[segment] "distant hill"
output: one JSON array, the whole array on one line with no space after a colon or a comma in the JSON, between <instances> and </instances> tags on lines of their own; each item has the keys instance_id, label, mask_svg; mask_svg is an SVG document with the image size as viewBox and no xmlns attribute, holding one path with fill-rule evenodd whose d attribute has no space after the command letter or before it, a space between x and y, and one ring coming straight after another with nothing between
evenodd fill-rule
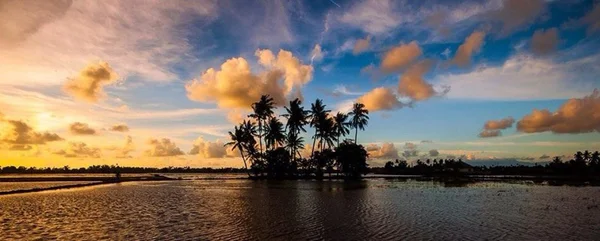
<instances>
[{"instance_id":1,"label":"distant hill","mask_svg":"<svg viewBox=\"0 0 600 241\"><path fill-rule=\"evenodd\" d=\"M465 162L473 166L489 166L487 167L494 166L517 166L521 165L528 166L535 166L536 163L540 165L544 165L550 162L548 161L520 161L514 158L509 158L505 159L494 159L466 160Z\"/></svg>"}]
</instances>

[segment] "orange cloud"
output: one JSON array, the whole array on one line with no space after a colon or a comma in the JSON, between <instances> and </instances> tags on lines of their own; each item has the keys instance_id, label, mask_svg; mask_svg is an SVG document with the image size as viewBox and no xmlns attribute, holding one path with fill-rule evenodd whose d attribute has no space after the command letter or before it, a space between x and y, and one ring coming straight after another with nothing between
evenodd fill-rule
<instances>
[{"instance_id":1,"label":"orange cloud","mask_svg":"<svg viewBox=\"0 0 600 241\"><path fill-rule=\"evenodd\" d=\"M480 132L479 137L484 138L492 137L496 137L501 135L501 131L500 130L506 129L512 127L515 121L513 117L509 117L498 120L490 120L485 122L482 132Z\"/></svg>"},{"instance_id":2,"label":"orange cloud","mask_svg":"<svg viewBox=\"0 0 600 241\"><path fill-rule=\"evenodd\" d=\"M363 52L369 48L370 42L371 37L369 36L364 39L360 39L356 40L356 41L353 48L353 52L351 52L355 55L359 55L358 54Z\"/></svg>"},{"instance_id":3,"label":"orange cloud","mask_svg":"<svg viewBox=\"0 0 600 241\"><path fill-rule=\"evenodd\" d=\"M71 134L78 135L92 135L96 134L96 130L90 128L88 124L79 122L75 122L69 125L69 130Z\"/></svg>"},{"instance_id":4,"label":"orange cloud","mask_svg":"<svg viewBox=\"0 0 600 241\"><path fill-rule=\"evenodd\" d=\"M153 139L149 139L147 143L147 144L151 147L145 151L145 154L149 156L156 157L163 157L183 155L186 154L178 147L177 147L175 143L171 142L171 140L167 138L157 139L151 138Z\"/></svg>"},{"instance_id":5,"label":"orange cloud","mask_svg":"<svg viewBox=\"0 0 600 241\"><path fill-rule=\"evenodd\" d=\"M464 43L460 45L456 52L454 57L451 62L459 66L465 66L469 65L471 60L471 56L475 53L479 51L483 43L485 36L485 32L479 31L475 31L465 39Z\"/></svg>"},{"instance_id":6,"label":"orange cloud","mask_svg":"<svg viewBox=\"0 0 600 241\"><path fill-rule=\"evenodd\" d=\"M252 73L249 64L245 59L241 57L229 59L222 64L220 70L216 70L211 68L204 72L200 78L190 81L185 86L188 98L192 100L204 102L215 102L219 107L228 108L249 108L252 103L259 99L261 95L266 94L270 95L278 105L283 105L288 95L292 94L294 89L298 90L312 79L313 68L309 65L304 65L288 51L281 50L276 57L270 50L257 50L256 55L261 65L266 68L266 71L256 74Z\"/></svg>"},{"instance_id":7,"label":"orange cloud","mask_svg":"<svg viewBox=\"0 0 600 241\"><path fill-rule=\"evenodd\" d=\"M531 40L531 47L534 53L542 55L547 54L552 52L556 49L559 39L558 32L556 28L550 28L545 31L543 30L536 30Z\"/></svg>"},{"instance_id":8,"label":"orange cloud","mask_svg":"<svg viewBox=\"0 0 600 241\"><path fill-rule=\"evenodd\" d=\"M554 113L546 109L540 110L535 109L530 113L517 122L517 130L523 132L530 133L550 131L554 133L575 133L600 132L600 91L595 88L591 95L580 98L573 98L568 100L559 107Z\"/></svg>"},{"instance_id":9,"label":"orange cloud","mask_svg":"<svg viewBox=\"0 0 600 241\"><path fill-rule=\"evenodd\" d=\"M241 123L242 122L246 119L248 114L244 111L240 109L233 109L227 113L227 120L231 123L236 125Z\"/></svg>"},{"instance_id":10,"label":"orange cloud","mask_svg":"<svg viewBox=\"0 0 600 241\"><path fill-rule=\"evenodd\" d=\"M437 95L443 94L450 89L447 89L441 93L436 92L431 84L427 83L423 78L423 75L429 70L431 63L430 61L422 61L415 64L410 67L404 72L400 78L398 86L398 94L408 97L416 101L425 100Z\"/></svg>"},{"instance_id":11,"label":"orange cloud","mask_svg":"<svg viewBox=\"0 0 600 241\"><path fill-rule=\"evenodd\" d=\"M418 57L422 54L422 50L418 45L416 41L412 41L412 42L393 47L384 54L381 64L381 69L385 72L392 72L400 70L407 66L411 63Z\"/></svg>"},{"instance_id":12,"label":"orange cloud","mask_svg":"<svg viewBox=\"0 0 600 241\"><path fill-rule=\"evenodd\" d=\"M95 64L91 64L87 66L76 76L68 80L63 87L64 91L76 98L76 99L88 102L96 102L100 99L105 96L103 89L104 86L115 82L118 78L118 76L106 62L100 62Z\"/></svg>"},{"instance_id":13,"label":"orange cloud","mask_svg":"<svg viewBox=\"0 0 600 241\"><path fill-rule=\"evenodd\" d=\"M509 117L498 120L491 120L487 121L484 125L484 129L489 130L500 130L512 127L513 123L515 122L514 118L510 117Z\"/></svg>"},{"instance_id":14,"label":"orange cloud","mask_svg":"<svg viewBox=\"0 0 600 241\"><path fill-rule=\"evenodd\" d=\"M405 105L398 100L396 95L391 89L383 87L378 87L363 95L359 97L356 101L364 104L366 109L370 111L391 110L401 108Z\"/></svg>"}]
</instances>

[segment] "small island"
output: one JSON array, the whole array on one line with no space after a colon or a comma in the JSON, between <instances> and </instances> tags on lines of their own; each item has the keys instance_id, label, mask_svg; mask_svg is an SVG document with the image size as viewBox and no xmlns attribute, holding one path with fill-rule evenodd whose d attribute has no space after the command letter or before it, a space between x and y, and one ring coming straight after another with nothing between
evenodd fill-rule
<instances>
[{"instance_id":1,"label":"small island","mask_svg":"<svg viewBox=\"0 0 600 241\"><path fill-rule=\"evenodd\" d=\"M249 177L253 179L287 179L310 178L323 179L325 171L329 173L328 178L332 178L331 173L342 174L336 178L359 179L369 171L367 162L368 154L364 146L358 144L358 130L364 130L368 123L368 116L369 112L362 103L355 103L349 113L338 112L333 116L320 99L311 104L310 110L305 110L300 99L295 99L289 102L289 105L284 107L286 113L281 115L286 121L285 125L275 114L275 104L272 97L264 94L259 100L251 105L253 113L249 115L249 119L245 120L228 133L232 142L225 144L240 153ZM306 126L314 128L309 156L302 156L301 150L305 148L305 140L301 135L307 131ZM343 139L350 134L350 128L354 129L354 139Z\"/></svg>"}]
</instances>

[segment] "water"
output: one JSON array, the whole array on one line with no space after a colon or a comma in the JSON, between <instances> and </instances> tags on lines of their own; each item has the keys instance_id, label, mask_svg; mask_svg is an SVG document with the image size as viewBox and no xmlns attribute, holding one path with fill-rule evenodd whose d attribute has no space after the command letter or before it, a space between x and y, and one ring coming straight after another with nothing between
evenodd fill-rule
<instances>
[{"instance_id":1,"label":"water","mask_svg":"<svg viewBox=\"0 0 600 241\"><path fill-rule=\"evenodd\" d=\"M79 181L67 181L69 182L61 181L47 181L45 182L0 182L0 192L19 190L25 190L37 188L47 188L63 186L70 185L84 184L93 183L97 182Z\"/></svg>"},{"instance_id":2,"label":"water","mask_svg":"<svg viewBox=\"0 0 600 241\"><path fill-rule=\"evenodd\" d=\"M326 181L255 181L235 179L162 182L146 182L114 184L67 190L0 196L0 240L60 239L65 240L96 240L105 239L128 240L229 240L371 240L426 239L443 240L597 240L600 236L600 187L545 186L520 183L483 182L464 185L445 185L441 183L404 180L371 179L360 182Z\"/></svg>"}]
</instances>

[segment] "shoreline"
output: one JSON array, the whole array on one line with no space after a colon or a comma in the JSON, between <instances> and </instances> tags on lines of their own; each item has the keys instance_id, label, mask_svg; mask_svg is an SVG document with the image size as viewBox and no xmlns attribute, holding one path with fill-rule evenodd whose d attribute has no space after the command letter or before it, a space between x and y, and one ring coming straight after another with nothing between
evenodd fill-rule
<instances>
[{"instance_id":1,"label":"shoreline","mask_svg":"<svg viewBox=\"0 0 600 241\"><path fill-rule=\"evenodd\" d=\"M117 180L113 177L27 177L23 178L15 177L4 178L0 177L0 183L5 182L75 182L88 181L92 183L83 183L40 188L23 189L6 191L0 191L0 196L29 193L66 189L70 189L110 184L140 181L170 181L181 180L158 175L143 177L123 177L119 180Z\"/></svg>"},{"instance_id":2,"label":"shoreline","mask_svg":"<svg viewBox=\"0 0 600 241\"><path fill-rule=\"evenodd\" d=\"M313 176L306 176L279 178L259 177L227 178L186 179L180 178L173 178L156 174L152 176L134 177L121 177L120 181L112 177L10 177L0 177L0 183L7 182L75 182L88 181L92 183L82 183L40 188L23 189L6 191L0 191L0 196L48 191L96 186L101 185L140 181L167 181L190 180L224 180L231 179L240 180L267 181L271 180L278 181L308 180L321 181L341 180L358 181L366 179L406 180L413 179L419 181L436 181L452 183L492 182L513 181L531 181L534 183L546 183L550 185L600 186L600 177L554 176L509 175L404 175L382 174L373 174L369 176L364 176L360 179L348 179L343 176L325 176L321 178L317 178Z\"/></svg>"}]
</instances>

